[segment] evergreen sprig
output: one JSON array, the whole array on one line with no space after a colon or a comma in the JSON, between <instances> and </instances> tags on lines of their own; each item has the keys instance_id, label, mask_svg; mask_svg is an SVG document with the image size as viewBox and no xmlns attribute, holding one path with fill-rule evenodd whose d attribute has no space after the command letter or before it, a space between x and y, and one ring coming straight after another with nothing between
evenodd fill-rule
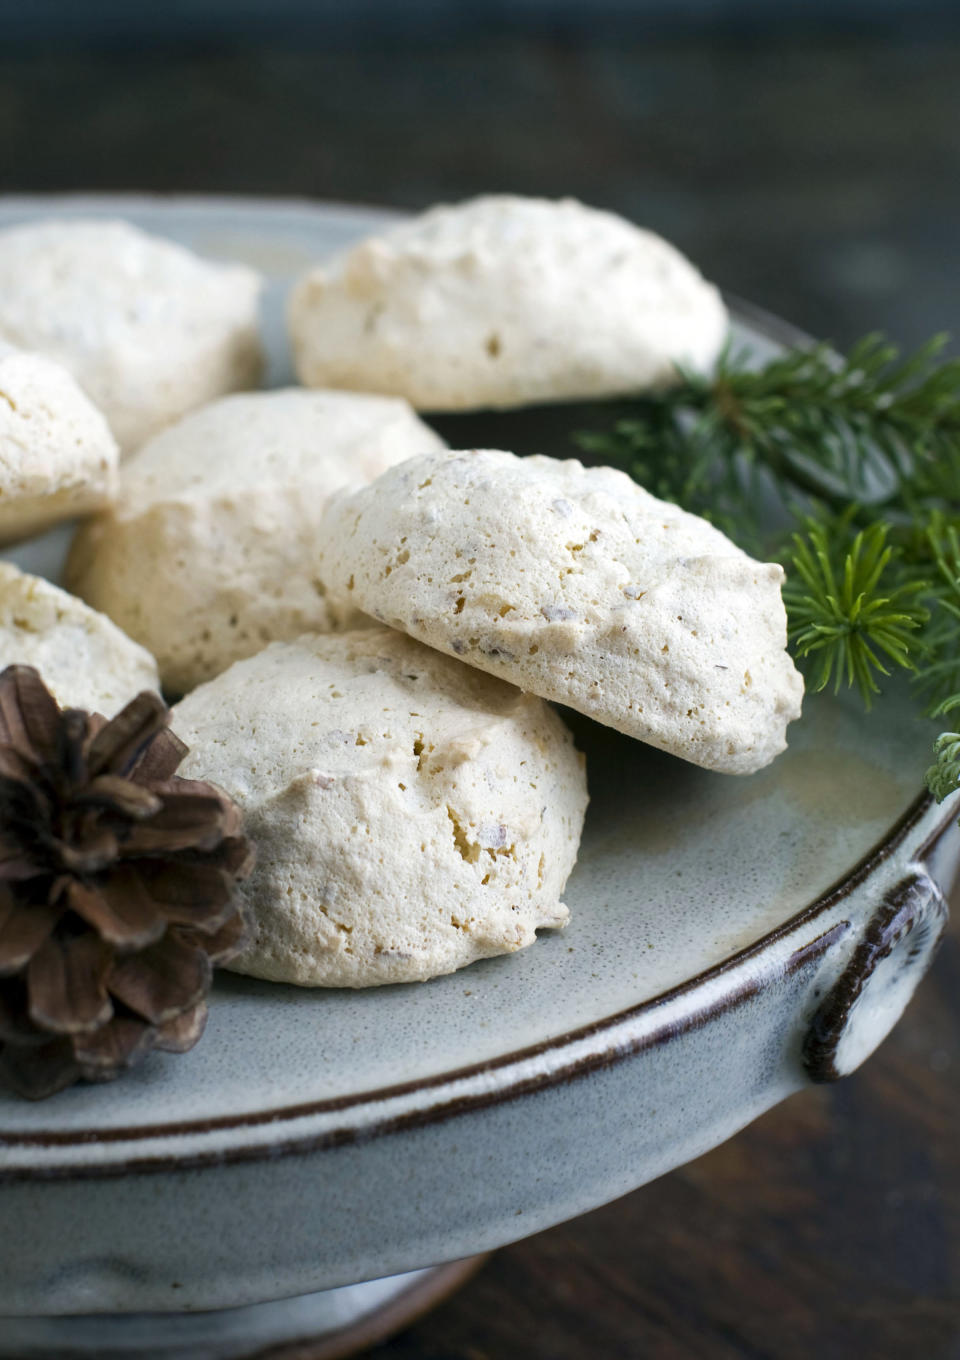
<instances>
[{"instance_id":1,"label":"evergreen sprig","mask_svg":"<svg viewBox=\"0 0 960 1360\"><path fill-rule=\"evenodd\" d=\"M816 657L813 689L822 691L833 677L835 694L844 685L857 685L867 708L880 689L876 676L890 674L879 653L899 668L914 669L913 634L929 619L929 612L915 600L923 590L923 582L911 581L890 584L890 578L896 579L896 556L888 542L888 526L878 522L858 531L848 547L841 530L832 538L825 523L808 519L805 534L793 535L793 574L783 591L789 619L788 636L799 658Z\"/></svg>"},{"instance_id":2,"label":"evergreen sprig","mask_svg":"<svg viewBox=\"0 0 960 1360\"><path fill-rule=\"evenodd\" d=\"M946 336L936 336L907 359L880 334L871 334L842 357L827 343L790 350L758 368L746 350L726 349L711 377L683 372L677 385L642 400L609 430L577 435L580 447L629 473L654 493L707 517L753 554L779 557L789 572L784 592L792 651L809 672L812 689L857 687L867 708L892 669L912 671L921 703L936 717L960 708L960 358L944 358ZM927 783L938 800L960 787L960 734L947 732L938 737Z\"/></svg>"},{"instance_id":3,"label":"evergreen sprig","mask_svg":"<svg viewBox=\"0 0 960 1360\"><path fill-rule=\"evenodd\" d=\"M952 731L945 731L938 736L934 744L934 763L927 769L925 777L929 789L939 803L960 787L960 733ZM940 717L960 705L960 694L935 710L935 715Z\"/></svg>"}]
</instances>

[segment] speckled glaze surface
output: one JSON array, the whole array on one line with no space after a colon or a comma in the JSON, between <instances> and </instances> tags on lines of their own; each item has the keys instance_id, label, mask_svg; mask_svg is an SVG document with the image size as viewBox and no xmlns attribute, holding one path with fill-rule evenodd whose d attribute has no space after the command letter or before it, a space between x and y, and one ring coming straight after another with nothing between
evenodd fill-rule
<instances>
[{"instance_id":1,"label":"speckled glaze surface","mask_svg":"<svg viewBox=\"0 0 960 1360\"><path fill-rule=\"evenodd\" d=\"M762 773L741 780L696 769L573 716L572 725L587 756L592 799L580 860L566 892L572 923L519 955L488 961L426 984L358 992L309 992L226 975L217 983L207 1035L194 1053L174 1059L157 1055L113 1088L76 1088L36 1107L0 1096L0 1317L222 1310L397 1274L495 1247L606 1202L708 1149L802 1085L843 1075L866 1057L900 1016L935 947L960 846L954 806L937 807L919 794L932 730L915 718L906 693L894 690L868 719L853 699L810 696L786 754ZM305 205L190 201L60 200L0 204L0 225L55 211L120 215L219 258L247 260L271 274L266 319L273 385L290 377L280 309L290 278L314 259L377 227L381 214ZM53 534L11 554L26 568L56 575L65 540ZM737 333L762 353L776 343L769 328L741 311Z\"/></svg>"}]
</instances>

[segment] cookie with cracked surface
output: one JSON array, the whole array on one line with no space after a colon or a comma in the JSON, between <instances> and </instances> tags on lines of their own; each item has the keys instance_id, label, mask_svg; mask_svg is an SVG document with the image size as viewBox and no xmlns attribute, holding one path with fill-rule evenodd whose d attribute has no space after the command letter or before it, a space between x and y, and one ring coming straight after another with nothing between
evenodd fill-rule
<instances>
[{"instance_id":1,"label":"cookie with cracked surface","mask_svg":"<svg viewBox=\"0 0 960 1360\"><path fill-rule=\"evenodd\" d=\"M446 447L402 400L372 396L291 389L231 395L187 416L144 446L121 467L119 496L113 507L79 526L68 561L65 578L70 589L107 614L155 655L165 687L180 695L273 641L296 638L306 631L327 631L349 622L332 612L314 562L321 513L329 494L346 484L363 484L409 456Z\"/></svg>"},{"instance_id":2,"label":"cookie with cracked surface","mask_svg":"<svg viewBox=\"0 0 960 1360\"><path fill-rule=\"evenodd\" d=\"M0 340L0 543L9 543L34 535L60 521L99 509L111 500L116 491L119 451L106 421L63 366L40 355L23 351Z\"/></svg>"},{"instance_id":3,"label":"cookie with cracked surface","mask_svg":"<svg viewBox=\"0 0 960 1360\"><path fill-rule=\"evenodd\" d=\"M35 667L61 707L76 707L111 717L142 690L159 690L158 670L150 654L124 634L111 620L45 579L25 573L9 562L0 562L0 670L17 662Z\"/></svg>"},{"instance_id":4,"label":"cookie with cracked surface","mask_svg":"<svg viewBox=\"0 0 960 1360\"><path fill-rule=\"evenodd\" d=\"M255 976L307 986L356 987L422 980L531 945L539 928L563 926L568 914L560 896L576 858L587 799L583 762L559 716L541 701L389 630L375 628L351 633L307 636L293 643L277 643L197 689L174 709L173 727L191 748L180 773L212 779L239 802L257 851L256 868L241 888L254 923L254 941L230 967Z\"/></svg>"},{"instance_id":5,"label":"cookie with cracked surface","mask_svg":"<svg viewBox=\"0 0 960 1360\"><path fill-rule=\"evenodd\" d=\"M303 383L405 395L416 408L438 412L503 407L634 393L671 382L679 365L700 371L713 364L724 342L729 319L719 294L678 250L658 236L614 215L568 199L557 201L503 195L440 206L367 240L301 278L290 297L289 324L298 371Z\"/></svg>"},{"instance_id":6,"label":"cookie with cracked surface","mask_svg":"<svg viewBox=\"0 0 960 1360\"><path fill-rule=\"evenodd\" d=\"M448 451L419 458L389 471L367 488L332 498L322 522L320 568L332 596L455 657L698 765L727 773L749 774L770 762L786 746L785 726L799 716L803 684L786 650L786 618L780 592L783 568L754 561L708 522L650 495L622 472L538 456L522 459L503 451Z\"/></svg>"},{"instance_id":7,"label":"cookie with cracked surface","mask_svg":"<svg viewBox=\"0 0 960 1360\"><path fill-rule=\"evenodd\" d=\"M0 339L46 355L66 366L107 419L124 454L131 451L182 414L226 392L255 385L262 363L258 329L260 275L245 266L204 260L175 242L147 234L123 220L54 219L33 222L0 231Z\"/></svg>"}]
</instances>

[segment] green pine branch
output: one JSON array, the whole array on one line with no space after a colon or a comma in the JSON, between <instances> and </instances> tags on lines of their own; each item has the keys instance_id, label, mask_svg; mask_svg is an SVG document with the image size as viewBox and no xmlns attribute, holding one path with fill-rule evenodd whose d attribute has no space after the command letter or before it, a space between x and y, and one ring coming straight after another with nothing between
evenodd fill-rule
<instances>
[{"instance_id":1,"label":"green pine branch","mask_svg":"<svg viewBox=\"0 0 960 1360\"><path fill-rule=\"evenodd\" d=\"M905 360L881 335L868 335L841 357L827 343L790 351L760 367L751 366L747 353L727 348L710 378L685 372L676 386L636 402L633 413L609 429L576 436L582 449L626 471L653 493L709 518L752 554L780 557L789 572L784 592L790 644L813 689L856 687L868 707L894 668L913 673L921 706L938 716L960 708L960 358L944 358L945 336L936 336ZM938 737L927 783L938 800L960 787L960 734L947 732Z\"/></svg>"},{"instance_id":2,"label":"green pine branch","mask_svg":"<svg viewBox=\"0 0 960 1360\"><path fill-rule=\"evenodd\" d=\"M850 516L833 530L823 521L807 520L806 533L793 534L792 571L783 592L789 620L788 637L799 659L815 658L813 689L821 691L834 679L834 692L856 685L868 710L874 694L881 692L877 677L890 675L888 664L915 671L915 633L929 620L929 611L916 601L924 591L923 581L897 581L895 550L887 544L888 526L878 522L858 531L849 544L844 534Z\"/></svg>"},{"instance_id":3,"label":"green pine branch","mask_svg":"<svg viewBox=\"0 0 960 1360\"><path fill-rule=\"evenodd\" d=\"M960 733L952 731L945 731L938 736L934 744L934 763L927 769L925 777L928 788L938 802L941 802L960 787ZM944 716L960 706L960 694L956 694L946 701L935 710L935 716Z\"/></svg>"}]
</instances>

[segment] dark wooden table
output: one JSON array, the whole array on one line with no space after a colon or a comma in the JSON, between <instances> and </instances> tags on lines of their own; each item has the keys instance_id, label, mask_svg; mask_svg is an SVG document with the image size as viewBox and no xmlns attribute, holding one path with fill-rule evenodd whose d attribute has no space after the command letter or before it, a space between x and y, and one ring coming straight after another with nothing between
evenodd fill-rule
<instances>
[{"instance_id":1,"label":"dark wooden table","mask_svg":"<svg viewBox=\"0 0 960 1360\"><path fill-rule=\"evenodd\" d=\"M123 188L307 195L411 206L488 189L578 196L625 212L675 239L718 283L841 343L878 326L908 344L960 323L960 45L951 41L785 40L772 41L600 43L510 39L463 46L369 42L364 50L24 53L0 47L0 192ZM453 1300L373 1354L384 1360L611 1360L622 1358L801 1360L936 1360L960 1355L960 935L956 925L910 1012L882 1052L851 1080L796 1096L724 1147L622 1201L501 1252Z\"/></svg>"}]
</instances>

